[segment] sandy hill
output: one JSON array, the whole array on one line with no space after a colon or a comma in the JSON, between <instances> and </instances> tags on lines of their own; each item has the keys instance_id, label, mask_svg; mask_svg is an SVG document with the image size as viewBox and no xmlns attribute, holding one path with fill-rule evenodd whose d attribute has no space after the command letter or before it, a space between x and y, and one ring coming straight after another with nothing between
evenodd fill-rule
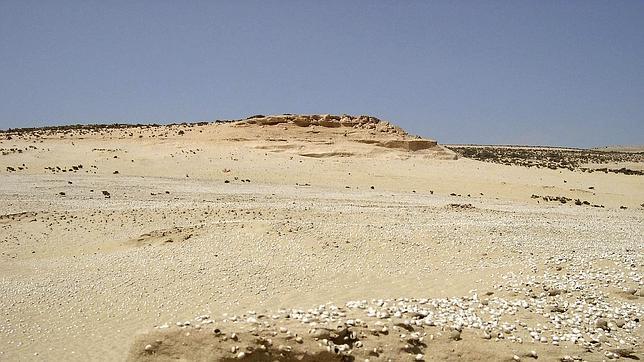
<instances>
[{"instance_id":1,"label":"sandy hill","mask_svg":"<svg viewBox=\"0 0 644 362\"><path fill-rule=\"evenodd\" d=\"M254 116L244 120L210 123L206 122L165 126L153 125L107 125L54 127L39 129L9 130L6 134L7 138L30 140L54 139L69 140L122 140L126 143L145 144L163 144L168 140L180 141L186 145L203 143L220 146L232 145L273 152L285 152L308 157L347 157L354 156L407 158L416 157L451 159L457 158L455 153L439 145L436 141L410 135L402 129L389 123L370 116L328 115L286 115Z\"/></svg>"},{"instance_id":2,"label":"sandy hill","mask_svg":"<svg viewBox=\"0 0 644 362\"><path fill-rule=\"evenodd\" d=\"M533 195L584 201L594 205L638 207L644 200L644 194L638 177L591 177L570 166L590 161L596 168L640 170L642 163L639 156L627 162L611 153L599 160L595 158L560 161L571 157L535 150L524 150L521 154L500 148L458 147L449 149L432 140L410 135L399 127L371 116L327 115L256 115L243 120L156 125L82 125L10 130L0 133L0 172L4 174L27 175L100 175L114 177L153 177L206 180L239 183L244 180L270 185L307 185L337 189L369 189L412 192L432 192L457 196L527 200ZM516 165L540 166L551 170L527 169Z\"/></svg>"}]
</instances>

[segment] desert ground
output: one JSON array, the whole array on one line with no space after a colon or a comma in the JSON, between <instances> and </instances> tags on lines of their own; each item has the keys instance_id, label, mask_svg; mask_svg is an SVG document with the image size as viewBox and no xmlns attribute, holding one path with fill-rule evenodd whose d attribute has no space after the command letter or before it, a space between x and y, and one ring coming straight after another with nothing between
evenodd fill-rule
<instances>
[{"instance_id":1,"label":"desert ground","mask_svg":"<svg viewBox=\"0 0 644 362\"><path fill-rule=\"evenodd\" d=\"M449 145L410 135L395 125L369 116L290 115L258 116L236 121L162 125L70 126L2 131L0 140L0 361L164 360L335 361L499 360L592 361L644 359L642 320L644 316L644 148L586 150L562 148Z\"/></svg>"}]
</instances>

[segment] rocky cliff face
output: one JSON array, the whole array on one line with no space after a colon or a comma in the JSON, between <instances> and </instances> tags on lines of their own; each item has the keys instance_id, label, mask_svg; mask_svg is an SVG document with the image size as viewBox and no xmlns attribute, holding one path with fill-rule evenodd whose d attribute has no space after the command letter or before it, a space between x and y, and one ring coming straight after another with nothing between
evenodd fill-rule
<instances>
[{"instance_id":1,"label":"rocky cliff face","mask_svg":"<svg viewBox=\"0 0 644 362\"><path fill-rule=\"evenodd\" d=\"M252 116L240 122L242 124L275 125L286 123L296 125L301 127L318 126L331 128L348 127L360 129L374 130L378 132L388 133L402 135L408 135L403 129L390 123L371 116L362 115L358 116L344 115L332 115L328 114L320 115L315 114L311 115L301 115L286 114L282 115L271 115L267 116L261 115Z\"/></svg>"}]
</instances>

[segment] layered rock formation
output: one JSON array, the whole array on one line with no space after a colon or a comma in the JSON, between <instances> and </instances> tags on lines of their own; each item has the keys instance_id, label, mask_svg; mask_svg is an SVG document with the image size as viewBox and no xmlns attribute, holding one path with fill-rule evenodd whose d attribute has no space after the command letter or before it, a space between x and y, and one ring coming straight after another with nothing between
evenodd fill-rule
<instances>
[{"instance_id":1,"label":"layered rock formation","mask_svg":"<svg viewBox=\"0 0 644 362\"><path fill-rule=\"evenodd\" d=\"M358 116L344 115L317 114L307 115L284 114L282 115L255 115L236 123L237 126L259 126L264 128L264 134L272 135L279 130L279 135L284 138L279 140L289 143L271 146L262 145L261 149L277 150L281 151L285 149L296 150L299 155L314 157L343 157L355 155L372 155L379 150L388 149L392 151L399 151L398 156L407 157L415 154L433 158L452 159L458 158L455 153L439 145L436 141L410 135L403 129L390 123L371 116L362 115ZM314 148L321 148L311 151L311 143L315 144ZM298 130L307 128L311 129L304 132ZM378 147L374 148L364 148L368 145ZM276 127L275 132L271 132L271 127ZM296 129L289 132L289 127Z\"/></svg>"},{"instance_id":2,"label":"layered rock formation","mask_svg":"<svg viewBox=\"0 0 644 362\"><path fill-rule=\"evenodd\" d=\"M358 129L367 129L385 133L389 133L403 135L408 135L403 129L381 120L375 117L363 115L358 116L344 115L332 115L328 114L320 115L316 114L306 115L282 114L284 115L268 115L270 116L258 115L252 116L241 122L246 124L273 125L288 123L303 127L318 126L331 128L346 127L350 127Z\"/></svg>"}]
</instances>

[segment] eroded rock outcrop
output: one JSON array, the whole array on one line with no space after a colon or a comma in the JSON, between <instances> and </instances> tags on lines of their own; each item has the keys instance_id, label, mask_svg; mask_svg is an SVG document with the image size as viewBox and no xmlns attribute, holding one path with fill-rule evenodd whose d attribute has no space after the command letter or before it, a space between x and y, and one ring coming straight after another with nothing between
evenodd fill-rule
<instances>
[{"instance_id":1,"label":"eroded rock outcrop","mask_svg":"<svg viewBox=\"0 0 644 362\"><path fill-rule=\"evenodd\" d=\"M290 138L291 144L286 145L279 145L279 151L283 151L285 147L298 150L299 155L310 157L345 157L363 154L374 155L364 148L356 148L350 144L374 145L378 149L386 149L402 151L406 154L410 153L421 154L426 157L448 159L455 159L457 154L439 145L436 141L408 134L405 130L386 121L367 115L354 116L348 115L315 114L307 115L284 114L282 115L254 115L235 124L242 127L255 126L263 127L284 126L282 136ZM296 131L301 128L309 128L304 138ZM272 149L277 146L259 146L264 149ZM274 132L270 128L266 130L272 137ZM316 144L315 149L311 149L310 143ZM325 140L322 144L313 140ZM302 144L292 144L294 142L303 141ZM289 128L297 133L287 132Z\"/></svg>"},{"instance_id":2,"label":"eroded rock outcrop","mask_svg":"<svg viewBox=\"0 0 644 362\"><path fill-rule=\"evenodd\" d=\"M408 134L401 128L379 119L375 117L363 115L358 116L344 115L332 115L328 114L320 115L316 114L310 115L304 115L285 114L281 115L271 115L267 116L261 115L256 115L239 122L239 124L276 125L286 123L293 124L301 127L318 126L331 128L348 127L374 130L379 132L406 135Z\"/></svg>"}]
</instances>

